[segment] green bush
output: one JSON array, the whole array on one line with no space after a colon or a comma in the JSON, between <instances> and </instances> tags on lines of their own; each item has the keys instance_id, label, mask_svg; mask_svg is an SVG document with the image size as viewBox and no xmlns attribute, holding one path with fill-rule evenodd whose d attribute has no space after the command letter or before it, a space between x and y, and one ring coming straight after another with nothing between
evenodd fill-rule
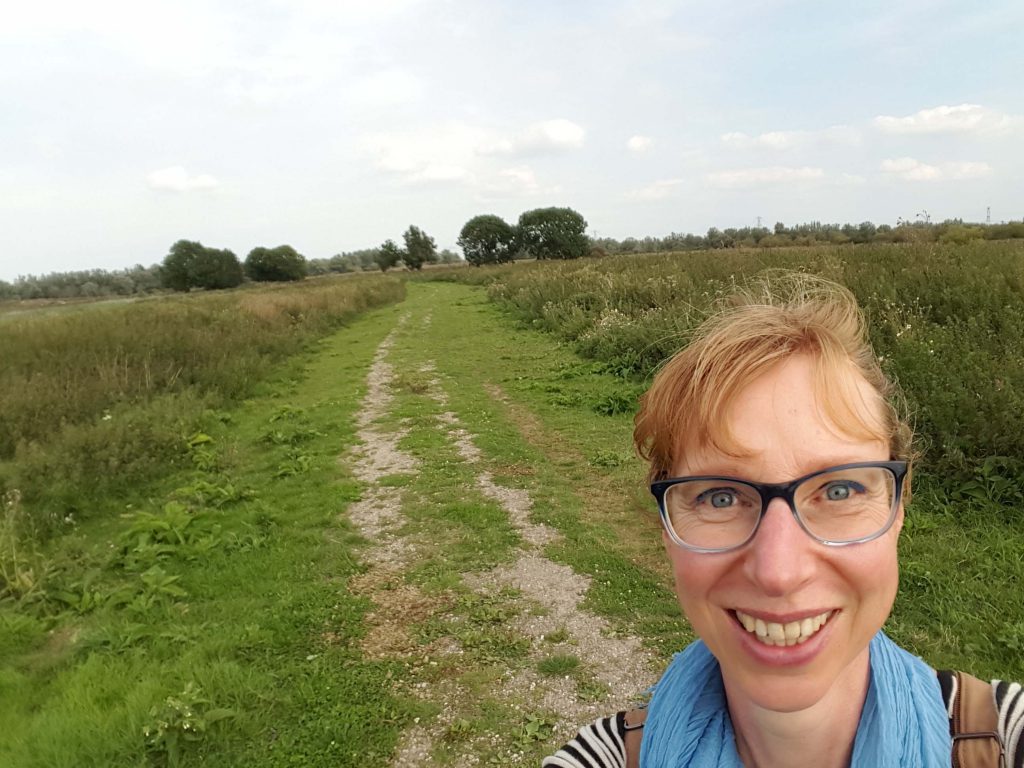
<instances>
[{"instance_id":1,"label":"green bush","mask_svg":"<svg viewBox=\"0 0 1024 768\"><path fill-rule=\"evenodd\" d=\"M251 280L259 282L283 282L298 281L304 279L307 273L307 262L305 258L289 245L282 245L271 249L260 247L254 248L245 259L244 266L245 275Z\"/></svg>"}]
</instances>

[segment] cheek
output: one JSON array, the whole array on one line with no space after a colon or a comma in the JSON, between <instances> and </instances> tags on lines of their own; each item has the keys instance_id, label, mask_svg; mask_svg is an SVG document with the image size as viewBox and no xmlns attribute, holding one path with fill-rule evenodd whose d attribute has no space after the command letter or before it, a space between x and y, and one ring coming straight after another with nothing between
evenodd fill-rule
<instances>
[{"instance_id":1,"label":"cheek","mask_svg":"<svg viewBox=\"0 0 1024 768\"><path fill-rule=\"evenodd\" d=\"M875 614L879 614L883 621L890 611L898 589L899 579L899 569L895 541L894 539L885 541L883 546L869 556L864 553L849 553L860 557L851 557L847 563L846 580L860 600L864 601L863 607Z\"/></svg>"},{"instance_id":2,"label":"cheek","mask_svg":"<svg viewBox=\"0 0 1024 768\"><path fill-rule=\"evenodd\" d=\"M693 553L679 548L666 536L664 536L666 553L672 568L676 595L679 603L690 618L706 604L710 594L716 586L727 580L731 561L719 556L711 556Z\"/></svg>"}]
</instances>

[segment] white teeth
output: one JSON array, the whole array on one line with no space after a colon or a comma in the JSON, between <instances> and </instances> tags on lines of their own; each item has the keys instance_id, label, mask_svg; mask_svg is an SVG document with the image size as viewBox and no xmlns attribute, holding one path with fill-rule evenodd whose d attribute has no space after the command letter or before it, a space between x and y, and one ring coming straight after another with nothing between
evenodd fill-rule
<instances>
[{"instance_id":1,"label":"white teeth","mask_svg":"<svg viewBox=\"0 0 1024 768\"><path fill-rule=\"evenodd\" d=\"M756 636L758 640L767 645L784 646L790 646L804 643L820 629L823 624L827 622L832 613L828 611L821 614L784 624L773 622L768 622L736 610L735 614L746 631Z\"/></svg>"}]
</instances>

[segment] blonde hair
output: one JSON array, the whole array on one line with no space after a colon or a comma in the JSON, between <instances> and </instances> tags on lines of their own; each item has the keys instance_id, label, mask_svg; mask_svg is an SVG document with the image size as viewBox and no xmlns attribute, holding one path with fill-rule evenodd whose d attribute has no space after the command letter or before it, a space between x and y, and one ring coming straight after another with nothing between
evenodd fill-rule
<instances>
[{"instance_id":1,"label":"blonde hair","mask_svg":"<svg viewBox=\"0 0 1024 768\"><path fill-rule=\"evenodd\" d=\"M913 432L902 414L902 400L897 386L883 374L868 340L865 322L852 292L837 284L816 276L790 272L768 272L722 302L722 306L697 328L690 342L664 365L643 397L635 421L634 444L640 456L649 462L649 481L669 477L686 450L709 445L734 456L743 456L741 447L729 430L725 418L732 402L741 391L771 367L801 353L814 357L818 396L831 423L852 436L882 441L890 446L890 459L912 460ZM855 380L858 373L878 396L877 403L865 403Z\"/></svg>"}]
</instances>

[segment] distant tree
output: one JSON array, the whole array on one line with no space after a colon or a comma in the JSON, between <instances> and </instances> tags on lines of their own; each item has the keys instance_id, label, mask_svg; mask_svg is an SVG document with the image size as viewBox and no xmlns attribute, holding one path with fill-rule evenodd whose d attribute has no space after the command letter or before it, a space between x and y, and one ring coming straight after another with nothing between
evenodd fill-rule
<instances>
[{"instance_id":1,"label":"distant tree","mask_svg":"<svg viewBox=\"0 0 1024 768\"><path fill-rule=\"evenodd\" d=\"M574 259L586 255L589 249L589 242L585 234L587 223L580 214L569 208L551 207L524 212L519 219L517 230L519 244L533 256L538 259Z\"/></svg>"},{"instance_id":2,"label":"distant tree","mask_svg":"<svg viewBox=\"0 0 1024 768\"><path fill-rule=\"evenodd\" d=\"M414 270L421 270L424 263L436 262L438 258L434 239L430 237L416 226L410 226L403 236L405 251L403 260L408 268Z\"/></svg>"},{"instance_id":3,"label":"distant tree","mask_svg":"<svg viewBox=\"0 0 1024 768\"><path fill-rule=\"evenodd\" d=\"M386 272L390 268L395 267L397 263L405 257L404 253L393 240L387 239L380 247L377 251L375 260L382 272Z\"/></svg>"},{"instance_id":4,"label":"distant tree","mask_svg":"<svg viewBox=\"0 0 1024 768\"><path fill-rule=\"evenodd\" d=\"M307 273L307 262L305 258L289 245L281 245L275 248L269 249L262 247L254 248L247 256L244 265L244 269L246 276L255 281L267 281L278 282L303 280Z\"/></svg>"},{"instance_id":5,"label":"distant tree","mask_svg":"<svg viewBox=\"0 0 1024 768\"><path fill-rule=\"evenodd\" d=\"M243 282L244 276L242 265L237 256L231 250L206 248L203 258L197 263L195 276L196 286L208 290L232 288L239 285Z\"/></svg>"},{"instance_id":6,"label":"distant tree","mask_svg":"<svg viewBox=\"0 0 1024 768\"><path fill-rule=\"evenodd\" d=\"M457 264L463 262L463 259L455 252L449 249L443 249L438 255L439 261L444 264Z\"/></svg>"},{"instance_id":7,"label":"distant tree","mask_svg":"<svg viewBox=\"0 0 1024 768\"><path fill-rule=\"evenodd\" d=\"M462 250L468 263L475 266L508 262L512 260L515 248L516 233L510 225L497 215L477 215L468 221L461 230L457 243Z\"/></svg>"},{"instance_id":8,"label":"distant tree","mask_svg":"<svg viewBox=\"0 0 1024 768\"><path fill-rule=\"evenodd\" d=\"M164 286L177 291L187 291L193 288L214 289L230 288L241 284L243 277L242 267L236 255L229 250L222 250L207 248L197 241L180 240L173 245L162 263L161 278Z\"/></svg>"},{"instance_id":9,"label":"distant tree","mask_svg":"<svg viewBox=\"0 0 1024 768\"><path fill-rule=\"evenodd\" d=\"M206 249L197 241L180 240L172 245L169 252L162 262L161 277L164 286L176 291L187 291L194 286L194 274L197 262L201 260Z\"/></svg>"}]
</instances>

